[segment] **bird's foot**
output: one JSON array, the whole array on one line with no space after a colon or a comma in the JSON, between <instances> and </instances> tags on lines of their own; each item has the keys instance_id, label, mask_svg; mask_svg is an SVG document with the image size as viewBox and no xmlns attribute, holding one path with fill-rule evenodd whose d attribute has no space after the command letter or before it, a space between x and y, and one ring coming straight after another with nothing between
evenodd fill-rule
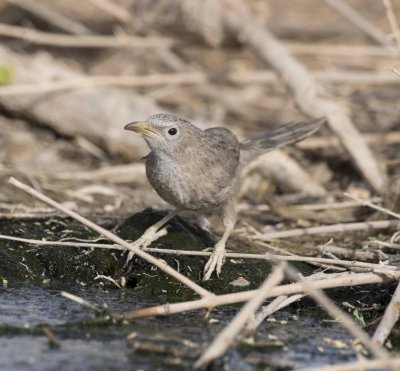
<instances>
[{"instance_id":1,"label":"bird's foot","mask_svg":"<svg viewBox=\"0 0 400 371\"><path fill-rule=\"evenodd\" d=\"M132 241L131 246L142 250L149 246L150 244L159 238L167 234L167 229L163 228L159 230L153 229L155 228L149 227L143 234L143 235L133 242ZM133 257L134 253L133 249L129 249L129 252L127 257L126 264L127 265Z\"/></svg>"},{"instance_id":2,"label":"bird's foot","mask_svg":"<svg viewBox=\"0 0 400 371\"><path fill-rule=\"evenodd\" d=\"M221 269L225 259L225 246L220 246L217 244L214 249L214 250L205 266L204 271L203 281L205 281L209 280L213 272L215 271L218 278L221 271Z\"/></svg>"}]
</instances>

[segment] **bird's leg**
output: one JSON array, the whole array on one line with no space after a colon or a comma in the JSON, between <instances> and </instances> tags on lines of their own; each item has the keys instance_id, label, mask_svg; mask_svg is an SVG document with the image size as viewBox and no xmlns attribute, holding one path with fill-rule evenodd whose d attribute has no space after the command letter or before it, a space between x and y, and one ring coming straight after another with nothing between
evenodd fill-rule
<instances>
[{"instance_id":1,"label":"bird's leg","mask_svg":"<svg viewBox=\"0 0 400 371\"><path fill-rule=\"evenodd\" d=\"M207 281L215 270L218 277L225 259L225 246L226 242L233 230L237 219L236 204L234 200L231 200L223 206L222 211L222 217L225 230L221 238L214 247L213 252L205 266L204 270L204 274L203 281Z\"/></svg>"},{"instance_id":2,"label":"bird's leg","mask_svg":"<svg viewBox=\"0 0 400 371\"><path fill-rule=\"evenodd\" d=\"M175 209L176 210L169 211L167 215L157 222L148 228L143 234L143 235L133 242L131 244L137 247L143 249L150 245L154 241L165 234L165 231L158 230L165 225L168 221L178 214L179 210ZM127 264L131 260L134 255L134 251L129 251L127 259Z\"/></svg>"}]
</instances>

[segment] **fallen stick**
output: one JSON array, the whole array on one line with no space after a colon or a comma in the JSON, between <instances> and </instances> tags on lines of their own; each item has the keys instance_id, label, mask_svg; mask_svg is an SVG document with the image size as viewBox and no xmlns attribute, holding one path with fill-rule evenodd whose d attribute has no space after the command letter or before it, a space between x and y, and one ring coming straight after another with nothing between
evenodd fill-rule
<instances>
[{"instance_id":1,"label":"fallen stick","mask_svg":"<svg viewBox=\"0 0 400 371\"><path fill-rule=\"evenodd\" d=\"M376 357L386 359L389 357L389 353L381 345L374 342L366 332L358 325L355 322L350 315L343 311L322 291L315 285L315 281L311 280L305 280L297 269L289 265L285 267L285 273L293 280L297 280L301 285L305 293L306 293L318 303L331 317L337 321L351 334L357 339L358 338L372 353Z\"/></svg>"},{"instance_id":2,"label":"fallen stick","mask_svg":"<svg viewBox=\"0 0 400 371\"><path fill-rule=\"evenodd\" d=\"M254 319L250 320L246 325L242 332L242 337L247 337L254 333L259 325L269 316L281 309L299 300L305 296L304 294L296 294L289 296L279 296L266 306L262 307L260 311L255 315Z\"/></svg>"},{"instance_id":3,"label":"fallen stick","mask_svg":"<svg viewBox=\"0 0 400 371\"><path fill-rule=\"evenodd\" d=\"M349 116L344 107L334 101L323 98L318 94L322 89L315 82L311 75L304 66L291 56L287 50L268 30L254 22L244 3L240 1L221 0L224 11L221 16L227 29L242 43L250 48L277 71L284 82L292 91L298 105L305 114L315 118L326 117L329 126L339 137L363 176L374 189L379 191L385 183L386 177L372 153L351 121Z\"/></svg>"},{"instance_id":4,"label":"fallen stick","mask_svg":"<svg viewBox=\"0 0 400 371\"><path fill-rule=\"evenodd\" d=\"M31 84L18 84L0 87L0 96L7 96L31 94L39 94L62 91L92 88L102 86L127 87L139 87L164 85L173 84L183 84L204 83L205 77L202 73L191 72L189 73L165 74L137 75L112 76L97 76L79 77L47 82Z\"/></svg>"},{"instance_id":5,"label":"fallen stick","mask_svg":"<svg viewBox=\"0 0 400 371\"><path fill-rule=\"evenodd\" d=\"M33 44L45 45L66 48L151 48L168 47L172 45L172 40L164 37L149 37L127 36L117 35L119 36L108 36L80 35L78 36L53 33L38 31L33 29L0 23L0 36L15 38L20 39Z\"/></svg>"},{"instance_id":6,"label":"fallen stick","mask_svg":"<svg viewBox=\"0 0 400 371\"><path fill-rule=\"evenodd\" d=\"M93 230L119 245L130 251L132 251L138 256L157 267L162 271L178 280L196 293L203 297L214 296L210 292L175 270L162 260L156 258L124 240L111 232L101 227L73 211L67 208L25 184L13 178L9 178L9 183L38 199L46 203L59 210Z\"/></svg>"},{"instance_id":7,"label":"fallen stick","mask_svg":"<svg viewBox=\"0 0 400 371\"><path fill-rule=\"evenodd\" d=\"M400 282L395 291L389 304L386 308L382 319L374 333L372 339L378 343L383 345L390 334L394 326L399 319L400 311Z\"/></svg>"},{"instance_id":8,"label":"fallen stick","mask_svg":"<svg viewBox=\"0 0 400 371\"><path fill-rule=\"evenodd\" d=\"M194 367L199 368L208 364L213 360L223 355L232 344L243 327L250 317L253 316L256 311L262 304L268 295L270 290L281 282L284 277L284 269L285 263L280 263L270 275L268 276L252 298L247 302L231 321L217 336L202 354L199 359L195 362Z\"/></svg>"},{"instance_id":9,"label":"fallen stick","mask_svg":"<svg viewBox=\"0 0 400 371\"><path fill-rule=\"evenodd\" d=\"M312 227L308 228L300 228L283 231L270 232L257 234L249 238L256 240L268 241L268 240L309 235L322 234L339 233L343 233L351 231L356 231L384 229L395 228L400 225L400 221L394 220L383 220L379 221L360 222L350 223L341 223L332 225Z\"/></svg>"},{"instance_id":10,"label":"fallen stick","mask_svg":"<svg viewBox=\"0 0 400 371\"><path fill-rule=\"evenodd\" d=\"M202 298L202 299L184 302L168 304L140 309L124 313L123 317L128 320L133 320L137 318L166 315L194 310L202 308L210 309L217 306L233 304L249 300L255 294L256 290L249 290L249 291ZM393 271L388 275L372 273L355 273L349 272L337 274L332 279L318 281L314 283L315 288L323 289L353 286L378 283L389 282L400 279L400 271ZM303 294L304 290L301 284L299 282L278 286L272 289L269 293L269 297L275 297L285 295Z\"/></svg>"},{"instance_id":11,"label":"fallen stick","mask_svg":"<svg viewBox=\"0 0 400 371\"><path fill-rule=\"evenodd\" d=\"M398 54L396 50L389 49L386 47L367 45L350 45L336 44L314 43L308 43L288 41L284 41L284 45L288 48L291 53L298 54L312 54L316 56L329 56L352 57L375 57L394 58L398 58Z\"/></svg>"},{"instance_id":12,"label":"fallen stick","mask_svg":"<svg viewBox=\"0 0 400 371\"><path fill-rule=\"evenodd\" d=\"M297 294L289 296L278 296L271 302L267 305L262 307L258 313L250 320L247 323L241 334L242 337L247 337L254 333L259 325L269 316L279 310L299 300L305 296L304 294ZM327 279L333 278L337 276L337 274L316 273L307 277L308 280L312 280Z\"/></svg>"},{"instance_id":13,"label":"fallen stick","mask_svg":"<svg viewBox=\"0 0 400 371\"><path fill-rule=\"evenodd\" d=\"M125 23L132 22L136 21L135 20L135 19L131 13L128 10L112 1L108 0L87 0L95 6L116 18L117 19Z\"/></svg>"},{"instance_id":14,"label":"fallen stick","mask_svg":"<svg viewBox=\"0 0 400 371\"><path fill-rule=\"evenodd\" d=\"M335 71L324 70L322 71L314 71L310 72L313 78L324 83L330 83L352 85L350 84L365 85L380 85L384 84L389 85L399 85L400 81L393 74L386 72L379 73L375 71L371 72ZM229 81L236 84L249 84L254 83L258 84L269 83L278 83L280 78L272 71L240 71L240 72L228 75Z\"/></svg>"},{"instance_id":15,"label":"fallen stick","mask_svg":"<svg viewBox=\"0 0 400 371\"><path fill-rule=\"evenodd\" d=\"M399 24L398 24L391 0L382 0L384 6L386 11L386 15L390 26L392 31L392 35L394 39L396 42L398 48L400 48L400 31Z\"/></svg>"},{"instance_id":16,"label":"fallen stick","mask_svg":"<svg viewBox=\"0 0 400 371\"><path fill-rule=\"evenodd\" d=\"M77 35L92 34L91 30L83 24L69 18L53 10L37 1L31 0L6 0L7 2L16 6L30 13L35 15L50 24L68 33Z\"/></svg>"},{"instance_id":17,"label":"fallen stick","mask_svg":"<svg viewBox=\"0 0 400 371\"><path fill-rule=\"evenodd\" d=\"M396 271L400 270L398 266L385 265L351 260L345 260L326 258L312 257L293 255L278 255L267 252L263 254L229 253L229 252L224 255L228 258L243 259L291 261L299 262L318 263L336 265L352 268L362 268L379 271ZM93 248L108 249L125 250L124 247L114 244L104 244L85 242L54 241L30 239L4 235L0 235L0 239L23 242L39 246L59 246L83 248ZM213 252L201 251L193 251L173 249L151 248L143 248L143 251L148 252L164 254L172 254L180 256L199 256L206 257L210 256Z\"/></svg>"},{"instance_id":18,"label":"fallen stick","mask_svg":"<svg viewBox=\"0 0 400 371\"><path fill-rule=\"evenodd\" d=\"M296 144L296 148L297 147L304 150L309 150L323 148L332 148L340 146L340 142L338 138L332 137L318 137L314 136L306 139ZM397 131L391 131L393 132L381 133L373 133L363 134L363 137L366 143L371 145L394 144L400 144L400 133Z\"/></svg>"},{"instance_id":19,"label":"fallen stick","mask_svg":"<svg viewBox=\"0 0 400 371\"><path fill-rule=\"evenodd\" d=\"M369 207L394 217L398 219L400 219L400 214L394 212L388 209L374 204L370 201L368 200L364 200L357 197L351 195L347 193L344 193L345 196L353 200L358 202L363 206Z\"/></svg>"},{"instance_id":20,"label":"fallen stick","mask_svg":"<svg viewBox=\"0 0 400 371\"><path fill-rule=\"evenodd\" d=\"M348 4L344 1L340 0L325 0L325 2L346 19L367 35L376 42L389 48L393 48L394 46L390 41L386 34L377 27L367 19L361 15Z\"/></svg>"},{"instance_id":21,"label":"fallen stick","mask_svg":"<svg viewBox=\"0 0 400 371\"><path fill-rule=\"evenodd\" d=\"M316 367L298 369L298 371L360 371L373 370L373 371L386 369L396 370L400 369L400 358L390 358L386 359L369 360L363 359L354 362L346 363L340 363L335 365L329 366L322 366L320 365Z\"/></svg>"}]
</instances>

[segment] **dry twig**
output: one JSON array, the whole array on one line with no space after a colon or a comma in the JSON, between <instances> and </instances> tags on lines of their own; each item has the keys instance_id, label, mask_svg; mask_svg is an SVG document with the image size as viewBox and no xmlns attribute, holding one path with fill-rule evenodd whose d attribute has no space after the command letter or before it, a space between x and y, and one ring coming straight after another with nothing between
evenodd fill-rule
<instances>
[{"instance_id":1,"label":"dry twig","mask_svg":"<svg viewBox=\"0 0 400 371\"><path fill-rule=\"evenodd\" d=\"M345 196L358 202L363 206L366 206L394 217L398 219L400 219L400 214L394 212L386 208L376 205L371 202L370 201L361 199L357 197L351 195L347 193L344 193Z\"/></svg>"},{"instance_id":2,"label":"dry twig","mask_svg":"<svg viewBox=\"0 0 400 371\"><path fill-rule=\"evenodd\" d=\"M285 83L292 91L297 103L304 113L316 118L326 117L330 127L339 137L362 174L375 190L380 190L384 184L386 177L372 153L351 121L349 116L344 107L335 102L320 97L318 93L321 89L315 82L311 75L304 66L294 59L279 41L268 31L253 21L243 2L222 0L225 10L222 16L228 30L235 35L240 42L248 46L273 67L278 72Z\"/></svg>"},{"instance_id":3,"label":"dry twig","mask_svg":"<svg viewBox=\"0 0 400 371\"><path fill-rule=\"evenodd\" d=\"M22 9L35 15L43 19L43 20L59 29L71 34L79 35L92 34L91 30L83 24L69 18L53 10L37 1L31 0L6 0L7 2L15 5Z\"/></svg>"},{"instance_id":4,"label":"dry twig","mask_svg":"<svg viewBox=\"0 0 400 371\"><path fill-rule=\"evenodd\" d=\"M400 311L400 285L399 283L396 289L388 306L386 307L384 315L381 321L372 338L376 342L383 345L390 334L394 326L399 319Z\"/></svg>"},{"instance_id":5,"label":"dry twig","mask_svg":"<svg viewBox=\"0 0 400 371\"><path fill-rule=\"evenodd\" d=\"M284 238L318 234L324 234L343 233L351 231L359 231L383 229L397 228L400 224L400 221L394 220L382 220L378 221L359 222L351 223L342 223L331 225L320 226L307 228L300 228L283 231L279 231L262 233L251 236L251 239L256 240L261 240L268 241L268 240Z\"/></svg>"},{"instance_id":6,"label":"dry twig","mask_svg":"<svg viewBox=\"0 0 400 371\"><path fill-rule=\"evenodd\" d=\"M350 22L367 35L372 39L381 44L389 48L393 48L393 44L392 44L387 36L378 28L367 19L361 15L348 4L344 1L340 0L325 0L325 2Z\"/></svg>"},{"instance_id":7,"label":"dry twig","mask_svg":"<svg viewBox=\"0 0 400 371\"><path fill-rule=\"evenodd\" d=\"M285 263L281 263L266 279L257 291L255 295L246 303L233 319L217 336L214 340L202 354L200 358L196 362L194 366L196 368L202 367L208 364L213 360L223 355L235 340L242 328L248 320L262 304L272 288L281 282L284 277L284 269Z\"/></svg>"},{"instance_id":8,"label":"dry twig","mask_svg":"<svg viewBox=\"0 0 400 371\"><path fill-rule=\"evenodd\" d=\"M127 320L133 320L137 318L166 315L170 314L183 312L203 308L209 309L218 306L231 304L246 301L253 297L257 290L250 290L248 291L202 298L198 300L169 304L146 308L128 312L123 315ZM336 287L343 287L388 282L400 279L400 271L393 271L388 275L372 273L353 273L347 272L343 273L339 273L327 280L322 279L314 282L314 287L320 289L324 289ZM269 292L269 297L286 296L295 294L304 293L304 287L298 282L289 284L277 286Z\"/></svg>"},{"instance_id":9,"label":"dry twig","mask_svg":"<svg viewBox=\"0 0 400 371\"><path fill-rule=\"evenodd\" d=\"M61 91L90 88L100 86L136 87L143 86L153 86L169 84L190 84L204 82L204 74L194 72L192 73L166 74L156 74L140 76L129 75L121 76L88 76L49 82L30 84L17 84L0 87L0 96L6 96L30 94L40 94Z\"/></svg>"},{"instance_id":10,"label":"dry twig","mask_svg":"<svg viewBox=\"0 0 400 371\"><path fill-rule=\"evenodd\" d=\"M378 272L382 271L386 271L386 272L399 270L399 267L394 265L380 264L371 263L352 260L345 260L326 258L291 255L278 255L267 252L263 254L232 253L230 252L225 255L227 258L240 259L270 260L289 261L325 264L332 267L337 266L342 266L350 268L360 268ZM114 244L103 244L95 242L84 242L54 241L30 239L4 235L0 235L0 239L16 241L28 243L37 246L58 246L84 248L93 248L108 249L125 250L124 247ZM173 249L151 248L143 248L143 251L148 252L164 254L171 254L179 256L199 256L206 257L210 256L213 252L201 251L193 251Z\"/></svg>"},{"instance_id":11,"label":"dry twig","mask_svg":"<svg viewBox=\"0 0 400 371\"><path fill-rule=\"evenodd\" d=\"M171 46L172 42L170 39L159 37L144 37L120 35L116 36L105 36L85 35L73 36L39 31L27 28L0 23L0 35L2 36L20 39L35 44L59 47L76 48L154 48L163 47L163 48Z\"/></svg>"},{"instance_id":12,"label":"dry twig","mask_svg":"<svg viewBox=\"0 0 400 371\"><path fill-rule=\"evenodd\" d=\"M115 3L115 2L108 0L89 0L92 4L106 12L114 17L119 20L125 23L134 21L134 18L129 11Z\"/></svg>"},{"instance_id":13,"label":"dry twig","mask_svg":"<svg viewBox=\"0 0 400 371\"><path fill-rule=\"evenodd\" d=\"M166 263L165 262L154 257L122 239L111 232L99 226L60 204L23 183L11 177L9 181L11 184L42 201L61 211L66 214L112 241L128 250L133 252L140 257L176 279L198 294L203 297L213 296L213 294L208 291L175 270Z\"/></svg>"}]
</instances>

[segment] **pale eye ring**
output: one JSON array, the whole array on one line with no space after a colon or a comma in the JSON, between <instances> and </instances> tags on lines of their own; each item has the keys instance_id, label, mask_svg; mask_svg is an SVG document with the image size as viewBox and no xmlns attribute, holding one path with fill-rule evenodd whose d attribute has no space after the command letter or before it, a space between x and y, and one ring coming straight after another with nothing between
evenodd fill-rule
<instances>
[{"instance_id":1,"label":"pale eye ring","mask_svg":"<svg viewBox=\"0 0 400 371\"><path fill-rule=\"evenodd\" d=\"M171 127L168 131L168 134L172 136L176 135L178 130L177 129L173 127L172 129Z\"/></svg>"}]
</instances>

